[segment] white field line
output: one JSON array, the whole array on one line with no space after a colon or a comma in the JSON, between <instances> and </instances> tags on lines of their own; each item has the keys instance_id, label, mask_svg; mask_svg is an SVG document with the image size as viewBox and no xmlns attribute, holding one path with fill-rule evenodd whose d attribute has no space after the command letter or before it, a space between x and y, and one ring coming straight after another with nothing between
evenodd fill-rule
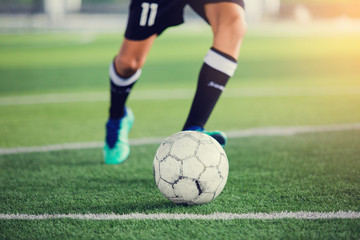
<instances>
[{"instance_id":1,"label":"white field line","mask_svg":"<svg viewBox=\"0 0 360 240\"><path fill-rule=\"evenodd\" d=\"M19 214L0 214L0 219L9 220L36 220L59 219L93 220L188 220L230 220L239 219L262 220L287 219L360 219L360 212L347 211L347 212L342 211L334 212L305 212L302 211L298 212L285 212L263 213L245 213L241 214L231 213L216 213L203 215L201 214L175 214L167 213L145 214L141 213L121 214L79 214L41 214L37 215Z\"/></svg>"},{"instance_id":2,"label":"white field line","mask_svg":"<svg viewBox=\"0 0 360 240\"><path fill-rule=\"evenodd\" d=\"M360 130L360 123L352 123L348 124L327 125L311 126L301 126L279 127L265 127L248 129L242 130L238 130L228 131L227 134L229 138L239 138L257 136L288 136L305 133L325 132L338 131ZM41 146L25 147L5 148L0 148L0 155L18 154L23 153L44 152L66 150L99 148L103 146L104 142L85 142L83 143L70 143L60 144ZM159 144L167 137L155 137L151 138L145 138L133 139L129 141L132 146L140 145L153 144Z\"/></svg>"},{"instance_id":3,"label":"white field line","mask_svg":"<svg viewBox=\"0 0 360 240\"><path fill-rule=\"evenodd\" d=\"M294 97L317 96L357 95L360 95L360 87L301 87L293 88L289 87L267 88L230 88L225 90L223 97L228 98L262 97ZM69 93L47 94L16 96L12 96L0 97L0 106L24 105L41 104L62 103L85 102L101 102L110 100L108 92L85 92L83 93ZM143 100L188 99L194 96L194 89L165 89L163 90L138 90L133 93L131 97L132 100Z\"/></svg>"}]
</instances>

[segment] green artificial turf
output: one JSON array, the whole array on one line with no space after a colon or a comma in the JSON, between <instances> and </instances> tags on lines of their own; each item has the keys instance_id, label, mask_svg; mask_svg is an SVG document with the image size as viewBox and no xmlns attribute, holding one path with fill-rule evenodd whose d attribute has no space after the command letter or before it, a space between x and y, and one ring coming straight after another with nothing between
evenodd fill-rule
<instances>
[{"instance_id":1,"label":"green artificial turf","mask_svg":"<svg viewBox=\"0 0 360 240\"><path fill-rule=\"evenodd\" d=\"M137 212L146 213L188 213L209 214L215 212L247 213L253 212L310 211L330 212L335 211L359 211L360 180L357 174L360 170L360 148L360 131L350 131L331 133L303 134L295 136L281 137L256 137L231 139L226 149L230 164L230 171L227 185L219 197L209 204L189 207L175 205L167 200L157 189L152 177L152 161L157 145L148 145L133 147L131 156L124 164L117 166L109 166L102 164L101 150L79 150L0 156L0 173L1 203L0 212L5 213L49 214L68 213L108 213L125 214ZM214 234L230 237L244 231L244 237L263 237L266 231L271 231L274 237L299 237L316 236L320 238L350 238L359 235L359 220L279 220L267 221L236 220L227 222L217 221L209 224L215 227ZM107 234L100 236L94 226L118 232L113 236L125 236L121 229L131 229L138 232L142 236L164 237L171 227L179 226L188 229L187 236L205 237L195 229L204 227L202 221L177 221L169 223L149 221L84 221L87 223L76 223L90 229L89 235L107 239ZM73 230L73 220L16 221L2 221L1 226L14 226L3 233L7 237L18 231L29 232L33 227L37 233L32 232L24 236L38 236L43 233L50 237L63 235L71 237L81 236L83 229ZM154 225L158 232L145 231ZM259 231L255 232L250 230L258 225ZM53 231L47 229L48 223L53 227ZM293 233L286 231L288 227L294 229ZM309 232L302 230L309 227ZM218 224L223 227L218 229Z\"/></svg>"},{"instance_id":2,"label":"green artificial turf","mask_svg":"<svg viewBox=\"0 0 360 240\"><path fill-rule=\"evenodd\" d=\"M104 166L100 149L87 149L6 155L0 155L0 213L46 214L71 213L105 213L128 214L136 212L145 213L187 213L210 214L216 212L248 213L254 212L303 211L321 212L344 211L360 211L360 131L348 131L301 134L294 136L231 138L226 148L230 163L229 179L224 191L210 204L190 207L176 206L163 197L157 189L152 177L152 161L158 144L133 146L130 158L120 166ZM118 50L122 38L120 34L88 34L46 34L0 35L0 148L7 148L79 142L101 142L104 138L104 129L108 108L108 80L107 71L109 63ZM255 34L250 31L245 40L239 60L239 67L206 126L210 129L235 130L257 127L343 124L360 122L360 99L359 90L360 48L358 35L304 36L269 35ZM291 219L265 220L201 221L197 220L165 221L142 220L136 221L89 221L63 219L38 221L16 220L0 220L0 239L176 239L222 239L359 239L360 220L297 220ZM170 30L155 43L136 88L128 103L135 112L136 119L131 138L166 137L181 129L191 104L191 97L195 90L196 78L203 58L211 44L209 32L177 32ZM91 97L100 94L105 98L64 103L45 103L49 96L58 97L60 101L67 98L67 94ZM5 103L7 98L20 99L21 96L30 99L44 99L44 103L25 104ZM173 99L172 92L178 90L187 92L179 99ZM144 93L161 97L160 89L164 95L163 99L142 98Z\"/></svg>"},{"instance_id":3,"label":"green artificial turf","mask_svg":"<svg viewBox=\"0 0 360 240\"><path fill-rule=\"evenodd\" d=\"M115 221L87 221L65 220L35 221L0 221L0 227L8 229L5 233L0 233L0 237L19 239L124 239L195 239L303 239L359 239L360 220L298 220L286 219L284 220L241 220L219 221L206 221L202 220L198 221L185 220L181 221L127 221L123 222Z\"/></svg>"}]
</instances>

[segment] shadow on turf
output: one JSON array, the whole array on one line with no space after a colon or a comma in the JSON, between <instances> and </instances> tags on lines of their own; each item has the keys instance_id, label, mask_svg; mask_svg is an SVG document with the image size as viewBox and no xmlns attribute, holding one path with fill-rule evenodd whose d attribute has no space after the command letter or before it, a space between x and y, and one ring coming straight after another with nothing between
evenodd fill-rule
<instances>
[{"instance_id":1,"label":"shadow on turf","mask_svg":"<svg viewBox=\"0 0 360 240\"><path fill-rule=\"evenodd\" d=\"M140 212L141 213L166 212L173 212L174 209L178 210L186 207L187 208L190 206L186 205L177 205L168 200L160 193L152 179L145 179L135 178L137 177L132 175L133 179L123 179L127 177L122 175L122 179L108 179L100 184L103 188L101 189L106 189L109 185L113 186L112 191L114 191L114 185L118 190L113 196L113 198L116 203L112 204L107 203L106 206L97 206L100 208L106 207L106 212L112 212L118 214L128 214ZM129 188L130 189L134 190L129 192ZM197 206L191 206L192 208Z\"/></svg>"},{"instance_id":2,"label":"shadow on turf","mask_svg":"<svg viewBox=\"0 0 360 240\"><path fill-rule=\"evenodd\" d=\"M108 209L113 209L112 213L121 214L142 213L164 212L174 209L179 208L176 205L166 200L167 199L161 200L153 200L149 199L152 201L141 201L141 205L140 203L125 203L120 210L117 206L108 207L110 208Z\"/></svg>"}]
</instances>

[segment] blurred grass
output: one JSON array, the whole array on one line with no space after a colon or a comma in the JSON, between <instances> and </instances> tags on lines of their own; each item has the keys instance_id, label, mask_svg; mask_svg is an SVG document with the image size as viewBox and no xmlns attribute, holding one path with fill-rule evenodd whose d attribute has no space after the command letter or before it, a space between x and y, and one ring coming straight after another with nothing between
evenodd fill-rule
<instances>
[{"instance_id":1,"label":"blurred grass","mask_svg":"<svg viewBox=\"0 0 360 240\"><path fill-rule=\"evenodd\" d=\"M358 109L360 102L360 96L353 96L339 95L341 96L277 97L233 98L224 98L220 101L207 125L209 129L231 130L267 126L319 125L359 122L360 116ZM85 103L73 103L51 104L8 106L1 106L0 128L0 147L32 146L71 142L103 141L108 104L107 102L87 102ZM182 100L134 100L129 103L137 117L130 138L150 137L157 136L161 137L170 135L181 130L191 103L191 98Z\"/></svg>"},{"instance_id":2,"label":"blurred grass","mask_svg":"<svg viewBox=\"0 0 360 240\"><path fill-rule=\"evenodd\" d=\"M254 34L250 32L244 42L239 61L239 67L235 75L228 85L223 98L218 104L207 126L213 128L228 130L262 126L314 125L359 122L360 54L359 36L275 36ZM86 34L0 35L0 96L12 96L38 94L89 92L108 92L108 65L120 45L122 38L120 34ZM107 114L108 102L84 102L53 104L0 106L1 147L25 146L84 141L102 141ZM171 30L156 41L144 68L142 77L135 87L133 95L137 94L137 89L150 91L161 89L189 89L191 93L195 91L197 75L202 63L203 58L211 43L209 32L177 32ZM130 97L129 104L136 113L136 123L131 137L167 136L181 129L191 103L191 97L180 100L137 100ZM277 91L280 95L251 97L251 92L257 89ZM236 89L249 89L250 97L226 98L228 92L236 93ZM308 87L315 88L315 95L305 96ZM335 94L326 96L327 89L331 89ZM282 96L280 93L286 93L288 88L290 96ZM318 88L320 96L315 96ZM294 90L299 93L292 96Z\"/></svg>"},{"instance_id":3,"label":"blurred grass","mask_svg":"<svg viewBox=\"0 0 360 240\"><path fill-rule=\"evenodd\" d=\"M99 90L107 90L108 83L107 70L113 56L117 53L122 37L118 34L73 35L69 34L57 34L53 35L6 35L0 37L0 77L0 95L38 93ZM292 37L256 36L249 33L244 42L239 61L239 68L230 84L240 86L253 86L257 84L264 86L276 86L277 83L286 81L289 86L300 84L305 85L328 85L328 80L338 85L358 85L360 62L359 36L305 37L296 36ZM193 87L203 58L211 44L211 38L208 32L179 34L171 31L156 41L144 69L144 73L137 87L149 89L160 86L164 88Z\"/></svg>"}]
</instances>

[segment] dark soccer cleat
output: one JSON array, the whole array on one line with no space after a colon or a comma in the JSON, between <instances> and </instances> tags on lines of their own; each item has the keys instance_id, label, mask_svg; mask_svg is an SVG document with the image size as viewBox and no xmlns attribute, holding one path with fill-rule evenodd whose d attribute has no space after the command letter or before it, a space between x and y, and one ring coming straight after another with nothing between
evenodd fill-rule
<instances>
[{"instance_id":1,"label":"dark soccer cleat","mask_svg":"<svg viewBox=\"0 0 360 240\"><path fill-rule=\"evenodd\" d=\"M184 130L185 131L197 131L202 132L212 137L223 147L225 147L227 141L227 137L225 133L221 131L216 130L214 131L207 131L204 129L200 127L196 126L192 127L190 127Z\"/></svg>"},{"instance_id":2,"label":"dark soccer cleat","mask_svg":"<svg viewBox=\"0 0 360 240\"><path fill-rule=\"evenodd\" d=\"M104 160L106 164L117 164L121 163L127 159L130 153L130 147L129 143L128 136L133 124L134 120L134 116L130 108L126 108L125 115L122 119L109 119L106 125L106 134L105 145L103 149Z\"/></svg>"}]
</instances>

